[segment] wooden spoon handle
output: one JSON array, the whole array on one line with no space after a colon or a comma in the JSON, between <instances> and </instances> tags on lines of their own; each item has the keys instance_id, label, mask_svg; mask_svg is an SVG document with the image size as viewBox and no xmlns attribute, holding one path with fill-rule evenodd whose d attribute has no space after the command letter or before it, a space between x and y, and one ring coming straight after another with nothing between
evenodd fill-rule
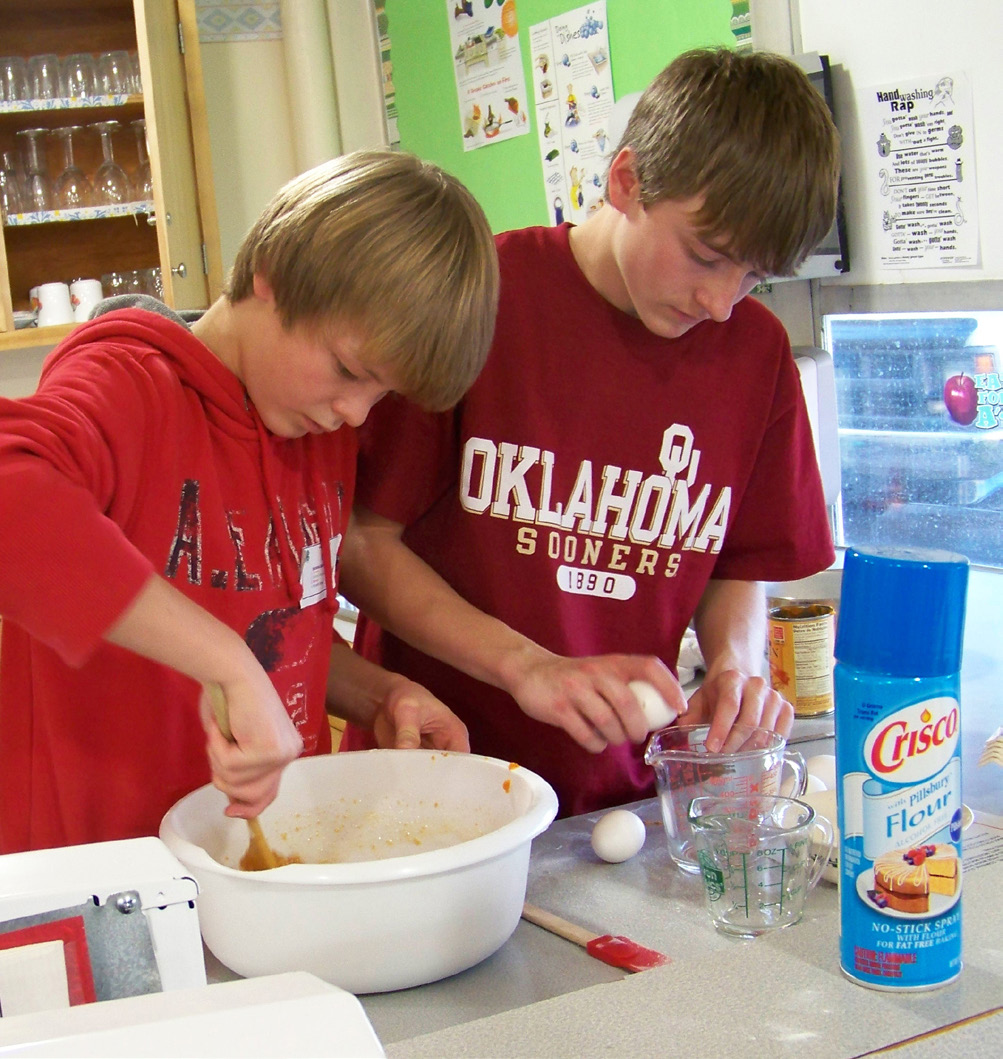
<instances>
[{"instance_id":1,"label":"wooden spoon handle","mask_svg":"<svg viewBox=\"0 0 1003 1059\"><path fill-rule=\"evenodd\" d=\"M251 845L255 849L256 860L267 869L275 868L281 866L278 857L267 841L258 817L247 818ZM235 741L230 726L226 700L220 685L214 682L209 682L205 686L215 721L223 736L231 743Z\"/></svg>"},{"instance_id":2,"label":"wooden spoon handle","mask_svg":"<svg viewBox=\"0 0 1003 1059\"><path fill-rule=\"evenodd\" d=\"M211 682L204 685L209 699L214 719L222 734L230 743L235 741L230 727L227 703L221 687L218 683Z\"/></svg>"},{"instance_id":3,"label":"wooden spoon handle","mask_svg":"<svg viewBox=\"0 0 1003 1059\"><path fill-rule=\"evenodd\" d=\"M258 816L246 819L251 837L251 843L255 848L262 864L268 869L279 867L280 863L277 855L270 846L264 834Z\"/></svg>"}]
</instances>

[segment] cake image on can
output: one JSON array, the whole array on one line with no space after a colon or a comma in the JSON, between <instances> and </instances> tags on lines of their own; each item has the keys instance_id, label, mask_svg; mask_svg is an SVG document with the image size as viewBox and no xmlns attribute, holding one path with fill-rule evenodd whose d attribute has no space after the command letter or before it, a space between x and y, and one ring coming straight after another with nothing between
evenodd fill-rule
<instances>
[{"instance_id":1,"label":"cake image on can","mask_svg":"<svg viewBox=\"0 0 1003 1059\"><path fill-rule=\"evenodd\" d=\"M890 908L899 912L926 916L930 911L930 894L938 894L950 897L956 896L960 881L960 864L955 848L950 844L932 843L907 849L893 850L876 858L873 864L874 878L873 901L880 908Z\"/></svg>"}]
</instances>

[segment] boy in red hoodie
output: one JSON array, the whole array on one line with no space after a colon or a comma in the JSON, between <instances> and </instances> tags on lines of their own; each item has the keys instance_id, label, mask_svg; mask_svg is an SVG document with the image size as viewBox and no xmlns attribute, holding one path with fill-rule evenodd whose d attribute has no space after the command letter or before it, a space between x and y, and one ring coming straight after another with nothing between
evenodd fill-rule
<instances>
[{"instance_id":1,"label":"boy in red hoodie","mask_svg":"<svg viewBox=\"0 0 1003 1059\"><path fill-rule=\"evenodd\" d=\"M257 816L276 795L282 767L299 755L330 751L328 709L374 730L380 745L468 749L464 726L423 687L363 660L334 637L338 554L352 505L357 428L381 396L394 389L433 410L453 405L480 370L490 340L497 300L497 265L491 234L480 208L458 181L406 154L374 151L347 156L312 170L281 189L245 238L224 295L193 325L151 298L120 307L112 303L53 350L34 396L0 402L0 853L157 833L162 814L183 794L211 780L229 796L231 816ZM208 716L201 686L212 683L223 688L235 743L228 743Z\"/></svg>"}]
</instances>

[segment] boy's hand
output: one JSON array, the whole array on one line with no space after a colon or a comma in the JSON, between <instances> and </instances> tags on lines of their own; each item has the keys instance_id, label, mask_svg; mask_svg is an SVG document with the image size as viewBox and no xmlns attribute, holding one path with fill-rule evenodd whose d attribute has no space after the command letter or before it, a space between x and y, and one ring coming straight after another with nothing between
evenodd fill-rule
<instances>
[{"instance_id":1,"label":"boy's hand","mask_svg":"<svg viewBox=\"0 0 1003 1059\"><path fill-rule=\"evenodd\" d=\"M586 750L597 754L610 745L618 745L628 741L639 743L647 738L649 730L641 705L627 685L632 680L646 681L655 687L667 704L680 715L680 723L688 723L687 704L679 684L666 665L654 656L614 654L582 658L570 658L547 653L522 668L518 678L511 682L510 692L527 716L563 729Z\"/></svg>"},{"instance_id":2,"label":"boy's hand","mask_svg":"<svg viewBox=\"0 0 1003 1059\"><path fill-rule=\"evenodd\" d=\"M792 705L769 686L769 682L759 676L751 676L734 669L728 669L716 674L708 673L699 689L691 696L685 724L711 724L707 739L707 748L713 752L732 750L727 737L736 722L777 731L786 738L792 729L794 714Z\"/></svg>"},{"instance_id":3,"label":"boy's hand","mask_svg":"<svg viewBox=\"0 0 1003 1059\"><path fill-rule=\"evenodd\" d=\"M225 813L229 816L247 818L259 815L276 798L283 768L303 751L302 740L266 674L262 671L250 678L227 683L223 689L231 736L227 739L214 719L208 694L203 692L200 706L207 735L207 751L214 785L231 799Z\"/></svg>"},{"instance_id":4,"label":"boy's hand","mask_svg":"<svg viewBox=\"0 0 1003 1059\"><path fill-rule=\"evenodd\" d=\"M377 745L381 748L406 749L423 748L462 752L469 752L470 748L466 726L448 707L422 686L412 681L400 679L389 689L373 718L373 730Z\"/></svg>"}]
</instances>

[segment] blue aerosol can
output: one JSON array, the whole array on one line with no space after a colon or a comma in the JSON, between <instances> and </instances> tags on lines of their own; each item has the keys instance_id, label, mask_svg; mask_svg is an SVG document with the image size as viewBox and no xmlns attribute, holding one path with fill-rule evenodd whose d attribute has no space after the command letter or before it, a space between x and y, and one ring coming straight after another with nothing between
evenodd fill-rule
<instances>
[{"instance_id":1,"label":"blue aerosol can","mask_svg":"<svg viewBox=\"0 0 1003 1059\"><path fill-rule=\"evenodd\" d=\"M855 982L879 989L929 989L956 979L962 968L962 923L960 673L968 574L968 559L946 552L901 548L869 551L849 549L845 556L835 654L834 680L840 888L840 961L843 972Z\"/></svg>"}]
</instances>

